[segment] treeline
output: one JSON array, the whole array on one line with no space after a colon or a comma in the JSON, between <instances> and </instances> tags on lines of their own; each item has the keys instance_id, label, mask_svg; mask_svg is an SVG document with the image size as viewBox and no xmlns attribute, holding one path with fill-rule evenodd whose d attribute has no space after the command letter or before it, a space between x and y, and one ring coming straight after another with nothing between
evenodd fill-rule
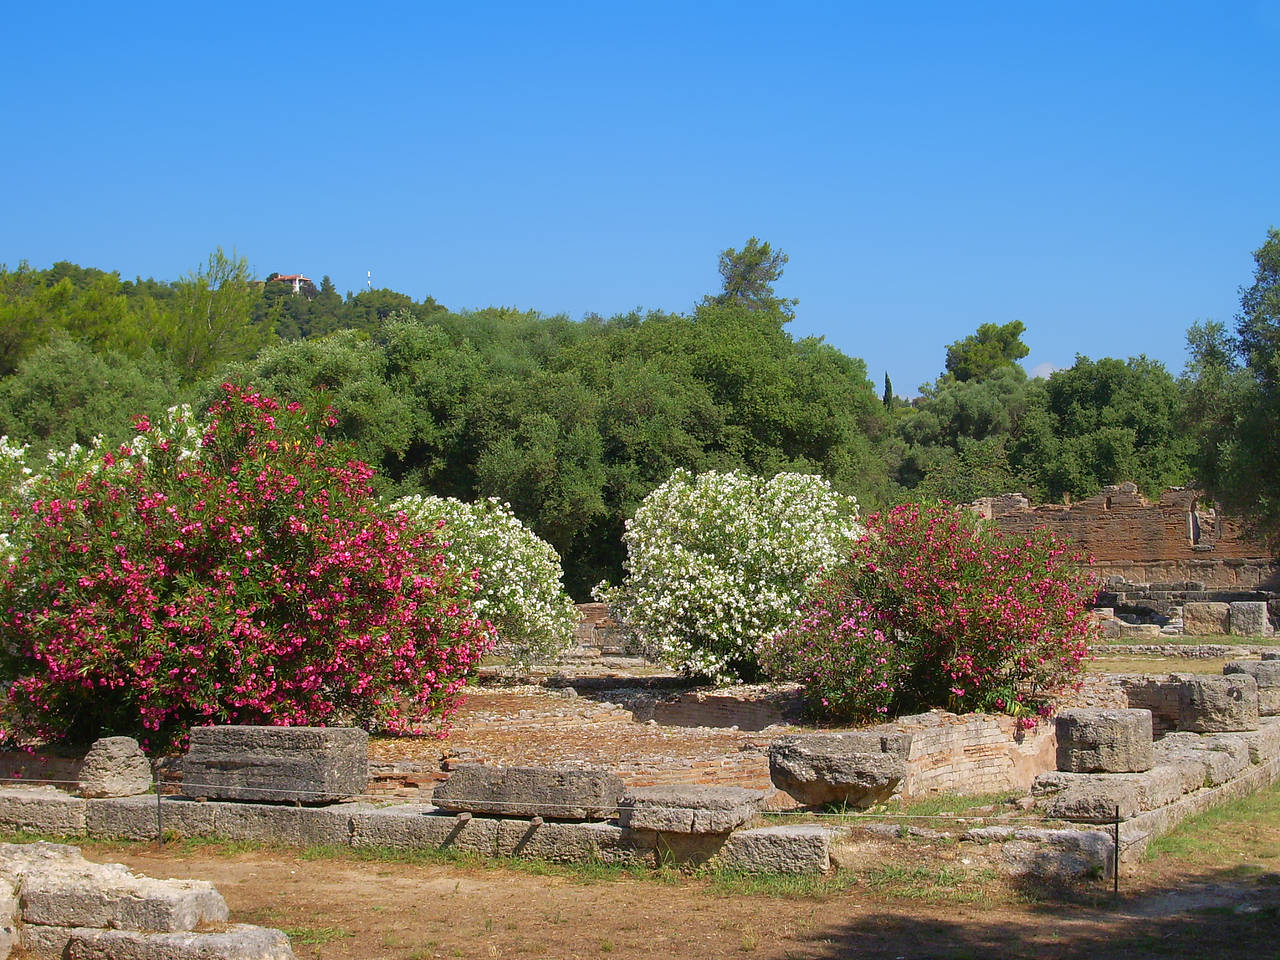
<instances>
[{"instance_id":1,"label":"treeline","mask_svg":"<svg viewBox=\"0 0 1280 960\"><path fill-rule=\"evenodd\" d=\"M255 281L244 259L217 251L203 267L176 281L124 280L117 274L61 263L47 269L0 270L0 432L40 449L127 438L132 414L156 414L176 402L206 403L224 381L246 382L283 398L304 398L325 389L358 456L377 466L386 492L500 498L562 553L570 590L581 599L596 581L621 574L623 524L644 496L677 469L817 472L870 508L924 496L962 501L1014 489L1049 500L1091 495L1103 484L1132 478L1151 495L1168 485L1201 483L1268 522L1276 518L1275 444L1280 408L1280 238L1274 229L1258 252L1254 284L1244 289L1234 336L1220 323L1195 324L1188 333L1191 362L1179 378L1147 358L1089 360L1031 381L1016 362L1027 354L1022 323L988 324L946 348L945 371L910 404L871 383L865 363L816 338L794 339L786 330L796 304L773 293L787 257L756 239L720 255L721 288L687 313L640 312L580 321L505 308L458 312L385 289L340 296L328 278L295 294L291 283Z\"/></svg>"}]
</instances>

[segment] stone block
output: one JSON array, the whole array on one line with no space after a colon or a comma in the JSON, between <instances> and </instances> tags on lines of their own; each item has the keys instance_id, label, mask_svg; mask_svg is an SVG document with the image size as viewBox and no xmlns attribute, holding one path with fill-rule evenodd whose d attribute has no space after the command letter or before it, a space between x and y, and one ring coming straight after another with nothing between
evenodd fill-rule
<instances>
[{"instance_id":1,"label":"stone block","mask_svg":"<svg viewBox=\"0 0 1280 960\"><path fill-rule=\"evenodd\" d=\"M106 737L95 741L85 756L80 770L78 786L80 794L87 798L125 797L147 793L154 784L151 767L138 742L129 736Z\"/></svg>"},{"instance_id":2,"label":"stone block","mask_svg":"<svg viewBox=\"0 0 1280 960\"><path fill-rule=\"evenodd\" d=\"M1280 650L1275 650L1273 651L1264 651L1261 655L1261 660L1270 662L1280 660Z\"/></svg>"},{"instance_id":3,"label":"stone block","mask_svg":"<svg viewBox=\"0 0 1280 960\"><path fill-rule=\"evenodd\" d=\"M1219 677L1179 675L1179 705L1178 726L1179 730L1202 733L1234 732L1258 729L1258 704L1257 683L1249 674L1232 674Z\"/></svg>"},{"instance_id":4,"label":"stone block","mask_svg":"<svg viewBox=\"0 0 1280 960\"><path fill-rule=\"evenodd\" d=\"M1233 636L1263 637L1272 635L1266 601L1237 601L1230 604L1230 631Z\"/></svg>"},{"instance_id":5,"label":"stone block","mask_svg":"<svg viewBox=\"0 0 1280 960\"><path fill-rule=\"evenodd\" d=\"M222 838L294 846L324 845L329 846L349 846L351 834L351 818L354 813L374 809L371 805L346 803L319 807L287 807L271 804L218 802L209 804L213 814L212 833Z\"/></svg>"},{"instance_id":6,"label":"stone block","mask_svg":"<svg viewBox=\"0 0 1280 960\"><path fill-rule=\"evenodd\" d=\"M22 930L22 946L29 954L42 960L204 960L295 960L286 934L281 931L247 925L233 925L221 931L202 932L144 933L135 931L33 926Z\"/></svg>"},{"instance_id":7,"label":"stone block","mask_svg":"<svg viewBox=\"0 0 1280 960\"><path fill-rule=\"evenodd\" d=\"M368 782L367 734L361 729L345 727L276 727L236 726L192 727L189 751L183 761L183 790L189 796L215 799L261 802L323 804L363 794Z\"/></svg>"},{"instance_id":8,"label":"stone block","mask_svg":"<svg viewBox=\"0 0 1280 960\"><path fill-rule=\"evenodd\" d=\"M1122 631L1122 621L1113 617L1113 618L1101 621L1099 625L1100 637L1105 640L1115 640L1120 639Z\"/></svg>"},{"instance_id":9,"label":"stone block","mask_svg":"<svg viewBox=\"0 0 1280 960\"><path fill-rule=\"evenodd\" d=\"M477 814L569 820L606 820L615 816L624 787L617 775L607 770L545 767L501 767L481 765L463 765L454 770L447 781L434 787L433 802L443 810L471 812Z\"/></svg>"},{"instance_id":10,"label":"stone block","mask_svg":"<svg viewBox=\"0 0 1280 960\"><path fill-rule=\"evenodd\" d=\"M135 796L90 799L86 803L86 832L88 836L97 839L140 840L156 840L158 833L156 795L137 795ZM161 799L167 809L172 804Z\"/></svg>"},{"instance_id":11,"label":"stone block","mask_svg":"<svg viewBox=\"0 0 1280 960\"><path fill-rule=\"evenodd\" d=\"M225 922L228 916L227 905L211 883L193 880L160 880L134 875L121 865L83 862L65 867L30 872L23 880L20 897L23 923L70 927L109 927L132 930L175 931L193 930L201 924Z\"/></svg>"},{"instance_id":12,"label":"stone block","mask_svg":"<svg viewBox=\"0 0 1280 960\"><path fill-rule=\"evenodd\" d=\"M828 827L808 825L766 827L737 831L728 837L724 845L712 861L715 866L728 870L752 873L771 873L792 874L825 873L830 869L832 844L840 832Z\"/></svg>"},{"instance_id":13,"label":"stone block","mask_svg":"<svg viewBox=\"0 0 1280 960\"><path fill-rule=\"evenodd\" d=\"M1236 777L1251 764L1249 744L1240 734L1199 734L1184 732L1167 734L1155 747L1160 764L1196 764L1197 775L1183 786L1187 791L1203 786L1215 786Z\"/></svg>"},{"instance_id":14,"label":"stone block","mask_svg":"<svg viewBox=\"0 0 1280 960\"><path fill-rule=\"evenodd\" d=\"M1253 661L1249 660L1240 660L1227 663L1223 668L1224 675L1237 674L1248 674L1255 679L1258 689L1258 706L1260 716L1280 716L1280 660Z\"/></svg>"},{"instance_id":15,"label":"stone block","mask_svg":"<svg viewBox=\"0 0 1280 960\"><path fill-rule=\"evenodd\" d=\"M351 820L351 845L357 847L385 847L397 849L450 849L492 856L497 849L499 821L482 817L461 818L429 806L416 804L384 808L353 814Z\"/></svg>"},{"instance_id":16,"label":"stone block","mask_svg":"<svg viewBox=\"0 0 1280 960\"><path fill-rule=\"evenodd\" d=\"M1152 748L1152 713L1145 709L1111 709L1081 708L1061 711L1056 718L1057 764L1059 770L1080 773L1129 773L1149 770L1154 762Z\"/></svg>"},{"instance_id":17,"label":"stone block","mask_svg":"<svg viewBox=\"0 0 1280 960\"><path fill-rule=\"evenodd\" d=\"M1280 717L1266 717L1260 719L1258 731L1241 732L1237 735L1247 744L1251 764L1260 764L1280 757Z\"/></svg>"},{"instance_id":18,"label":"stone block","mask_svg":"<svg viewBox=\"0 0 1280 960\"><path fill-rule=\"evenodd\" d=\"M81 836L85 831L86 800L65 793L52 786L0 788L0 826L13 830L57 836Z\"/></svg>"},{"instance_id":19,"label":"stone block","mask_svg":"<svg viewBox=\"0 0 1280 960\"><path fill-rule=\"evenodd\" d=\"M1168 805L1181 797L1185 789L1185 774L1172 766L1158 764L1147 772L1124 774L1086 774L1055 772L1040 775L1033 783L1031 793L1048 816L1060 819L1099 822L1113 821L1118 806L1122 818Z\"/></svg>"},{"instance_id":20,"label":"stone block","mask_svg":"<svg viewBox=\"0 0 1280 960\"><path fill-rule=\"evenodd\" d=\"M906 758L910 752L911 735L887 727L841 734L818 734L783 737L771 744L769 755L770 773L773 784L804 805L842 803L857 807L867 807L892 795L906 773Z\"/></svg>"},{"instance_id":21,"label":"stone block","mask_svg":"<svg viewBox=\"0 0 1280 960\"><path fill-rule=\"evenodd\" d=\"M222 803L214 802L202 802L182 797L165 796L162 800L161 812L163 828L166 835L170 834L184 838L197 837L213 837L217 835L215 823L215 813Z\"/></svg>"},{"instance_id":22,"label":"stone block","mask_svg":"<svg viewBox=\"0 0 1280 960\"><path fill-rule=\"evenodd\" d=\"M1160 626L1156 624L1138 623L1132 624L1120 620L1120 639L1140 641L1157 639L1162 635Z\"/></svg>"},{"instance_id":23,"label":"stone block","mask_svg":"<svg viewBox=\"0 0 1280 960\"><path fill-rule=\"evenodd\" d=\"M619 822L622 827L637 830L651 830L662 833L710 834L725 834L750 822L763 810L769 792L729 786L685 785L679 784L631 788L626 791L619 806Z\"/></svg>"},{"instance_id":24,"label":"stone block","mask_svg":"<svg viewBox=\"0 0 1280 960\"><path fill-rule=\"evenodd\" d=\"M1230 605L1226 603L1212 602L1189 602L1183 605L1183 633L1187 636L1227 635L1229 631L1230 617Z\"/></svg>"},{"instance_id":25,"label":"stone block","mask_svg":"<svg viewBox=\"0 0 1280 960\"><path fill-rule=\"evenodd\" d=\"M655 835L632 831L611 823L591 822L582 823L547 821L539 824L528 820L505 819L498 822L497 855L537 859L559 862L624 864L653 863Z\"/></svg>"}]
</instances>

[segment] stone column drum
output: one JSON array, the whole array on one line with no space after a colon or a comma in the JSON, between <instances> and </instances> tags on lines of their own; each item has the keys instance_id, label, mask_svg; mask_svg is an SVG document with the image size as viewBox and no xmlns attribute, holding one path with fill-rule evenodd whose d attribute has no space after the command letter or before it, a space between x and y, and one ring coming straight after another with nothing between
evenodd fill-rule
<instances>
[{"instance_id":1,"label":"stone column drum","mask_svg":"<svg viewBox=\"0 0 1280 960\"><path fill-rule=\"evenodd\" d=\"M1138 773L1150 770L1154 764L1152 714L1148 709L1111 709L1082 708L1064 710L1056 717L1057 765L1059 771L1078 773Z\"/></svg>"}]
</instances>

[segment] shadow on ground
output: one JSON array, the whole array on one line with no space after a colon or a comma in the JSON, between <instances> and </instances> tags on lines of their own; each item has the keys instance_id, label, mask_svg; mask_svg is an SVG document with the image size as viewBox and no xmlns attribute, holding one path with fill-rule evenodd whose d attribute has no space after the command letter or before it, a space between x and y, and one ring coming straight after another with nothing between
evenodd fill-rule
<instances>
[{"instance_id":1,"label":"shadow on ground","mask_svg":"<svg viewBox=\"0 0 1280 960\"><path fill-rule=\"evenodd\" d=\"M809 960L824 958L893 958L899 960L1120 960L1156 958L1280 960L1280 875L1270 873L1248 881L1235 880L1226 870L1183 888L1100 900L1092 904L1069 900L1040 901L1011 916L1006 909L985 917L981 905L958 908L955 918L930 917L889 907L848 922L815 927L806 938L806 949L797 955Z\"/></svg>"}]
</instances>

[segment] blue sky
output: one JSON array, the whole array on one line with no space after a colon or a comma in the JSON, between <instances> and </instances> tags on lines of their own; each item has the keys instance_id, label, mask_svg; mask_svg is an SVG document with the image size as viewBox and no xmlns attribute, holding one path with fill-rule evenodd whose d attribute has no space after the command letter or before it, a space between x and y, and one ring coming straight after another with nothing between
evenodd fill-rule
<instances>
[{"instance_id":1,"label":"blue sky","mask_svg":"<svg viewBox=\"0 0 1280 960\"><path fill-rule=\"evenodd\" d=\"M154 5L23 5L4 16L0 170L9 195L0 207L0 262L45 266L60 259L169 280L198 265L215 246L235 247L257 270L332 275L340 290L382 285L459 308L503 304L579 317L644 307L683 311L718 285L717 252L756 234L792 257L777 292L800 299L793 335L817 335L866 361L876 386L886 370L902 395L941 371L946 345L986 322L1027 324L1028 367L1072 364L1074 356L1151 356L1180 372L1185 327L1202 318L1230 322L1268 226L1280 224L1280 3L883 4L833 3L456 4Z\"/></svg>"}]
</instances>

